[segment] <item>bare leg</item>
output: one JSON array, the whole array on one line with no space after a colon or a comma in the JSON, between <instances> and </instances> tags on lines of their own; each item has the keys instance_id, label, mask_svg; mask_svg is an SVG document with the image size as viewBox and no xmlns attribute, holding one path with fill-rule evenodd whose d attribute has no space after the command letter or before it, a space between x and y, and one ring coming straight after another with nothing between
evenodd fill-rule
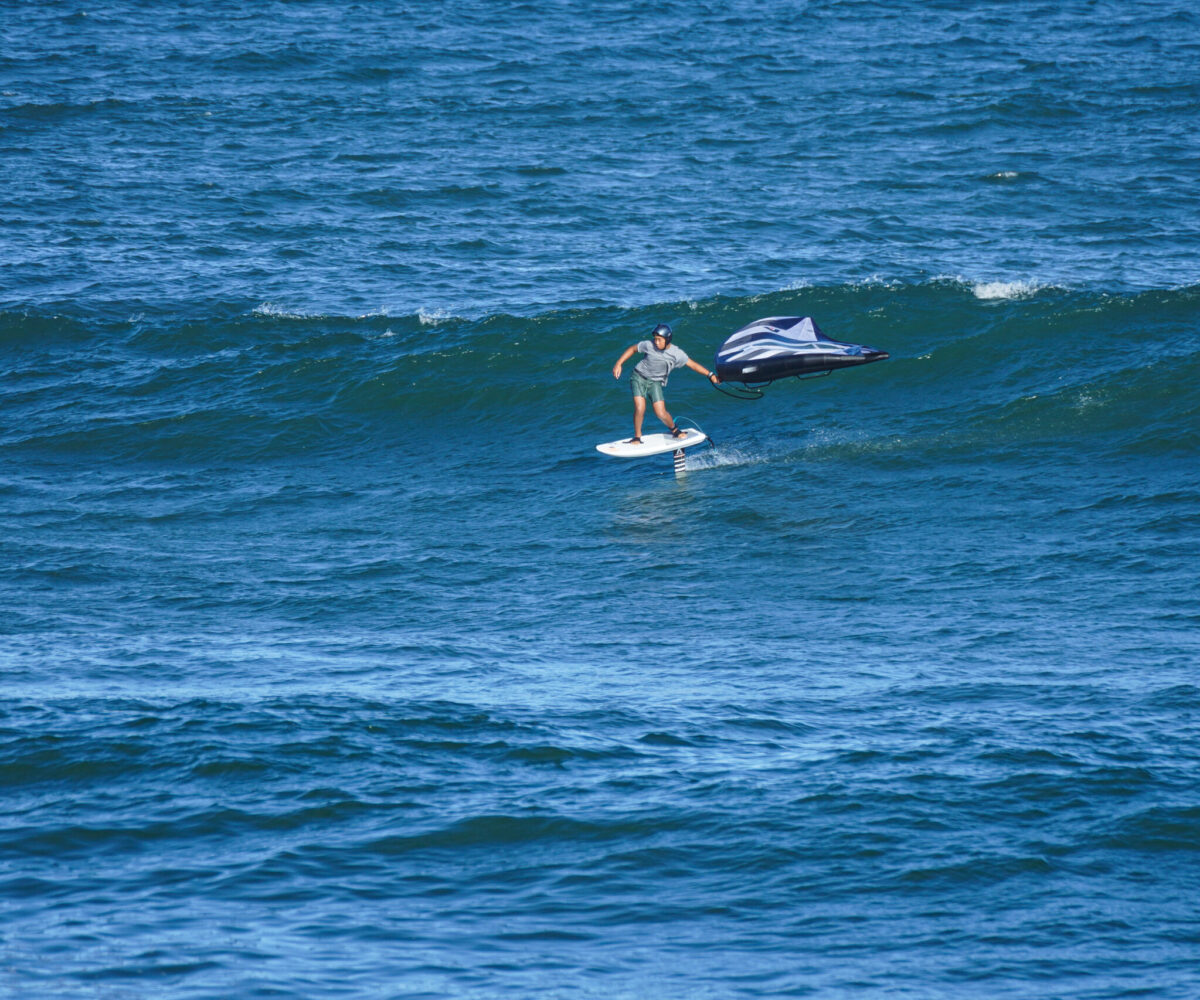
<instances>
[{"instance_id":1,"label":"bare leg","mask_svg":"<svg viewBox=\"0 0 1200 1000\"><path fill-rule=\"evenodd\" d=\"M655 415L666 425L668 429L673 429L675 425L673 419L667 410L663 401L656 401L653 405Z\"/></svg>"},{"instance_id":2,"label":"bare leg","mask_svg":"<svg viewBox=\"0 0 1200 1000\"><path fill-rule=\"evenodd\" d=\"M645 407L646 401L644 396L634 396L634 439L640 439L642 431L642 427L645 414Z\"/></svg>"}]
</instances>

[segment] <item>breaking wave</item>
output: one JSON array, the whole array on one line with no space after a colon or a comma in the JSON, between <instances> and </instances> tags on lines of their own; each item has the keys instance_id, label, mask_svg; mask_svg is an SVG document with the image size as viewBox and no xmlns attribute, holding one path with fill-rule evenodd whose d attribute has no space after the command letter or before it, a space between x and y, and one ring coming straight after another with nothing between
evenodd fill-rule
<instances>
[{"instance_id":1,"label":"breaking wave","mask_svg":"<svg viewBox=\"0 0 1200 1000\"><path fill-rule=\"evenodd\" d=\"M975 284L945 279L920 285L865 283L626 308L562 309L531 316L493 315L472 319L440 314L335 316L299 314L277 305L196 307L182 317L133 314L126 320L29 312L0 314L0 344L7 370L0 451L30 459L85 455L111 460L194 461L268 461L302 454L337 455L432 440L469 424L488 437L533 435L564 424L587 436L603 434L626 421L626 386L614 384L609 368L620 351L660 320L675 324L678 344L707 364L726 334L759 315L812 314L833 337L887 349L891 361L812 383L778 383L756 404L720 397L685 370L674 374L668 392L670 404L718 437L788 438L811 423L899 441L925 456L1092 442L1121 450L1193 448L1200 355L1200 288L1118 293L1073 290L1022 283Z\"/></svg>"}]
</instances>

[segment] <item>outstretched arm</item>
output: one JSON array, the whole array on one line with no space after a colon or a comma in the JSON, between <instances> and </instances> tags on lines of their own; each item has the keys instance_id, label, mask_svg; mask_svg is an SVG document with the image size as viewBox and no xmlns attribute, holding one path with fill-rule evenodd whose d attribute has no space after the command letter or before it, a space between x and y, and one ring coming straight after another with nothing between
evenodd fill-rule
<instances>
[{"instance_id":1,"label":"outstretched arm","mask_svg":"<svg viewBox=\"0 0 1200 1000\"><path fill-rule=\"evenodd\" d=\"M614 378L619 379L621 375L621 371L623 364L631 358L637 351L637 345L635 344L627 348L621 355L615 364L612 370Z\"/></svg>"},{"instance_id":2,"label":"outstretched arm","mask_svg":"<svg viewBox=\"0 0 1200 1000\"><path fill-rule=\"evenodd\" d=\"M718 384L722 381L718 376L693 360L689 359L686 363L687 367L709 378L714 384Z\"/></svg>"}]
</instances>

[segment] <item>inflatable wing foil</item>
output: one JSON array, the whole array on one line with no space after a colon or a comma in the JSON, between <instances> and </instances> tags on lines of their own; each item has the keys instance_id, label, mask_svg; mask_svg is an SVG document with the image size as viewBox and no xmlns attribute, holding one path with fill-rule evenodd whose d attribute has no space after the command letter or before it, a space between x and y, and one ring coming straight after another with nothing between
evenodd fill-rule
<instances>
[{"instance_id":1,"label":"inflatable wing foil","mask_svg":"<svg viewBox=\"0 0 1200 1000\"><path fill-rule=\"evenodd\" d=\"M823 373L886 359L888 354L870 347L835 341L825 336L810 317L769 317L752 322L729 337L717 352L715 370L722 381L762 384L789 377Z\"/></svg>"}]
</instances>

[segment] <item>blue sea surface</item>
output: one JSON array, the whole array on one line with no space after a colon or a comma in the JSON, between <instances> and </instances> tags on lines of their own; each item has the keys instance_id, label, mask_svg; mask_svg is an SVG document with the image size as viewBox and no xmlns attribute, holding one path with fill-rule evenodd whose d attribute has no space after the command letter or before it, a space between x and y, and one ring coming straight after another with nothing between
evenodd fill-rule
<instances>
[{"instance_id":1,"label":"blue sea surface","mask_svg":"<svg viewBox=\"0 0 1200 1000\"><path fill-rule=\"evenodd\" d=\"M1200 15L1180 0L877 3L867 0L431 4L0 2L0 994L20 998L430 998L591 1000L910 997L922 1000L1193 1000L1200 992L1200 265ZM890 360L734 400L685 369L671 375L667 404L713 437L677 479L669 457L613 461L593 445L632 433L630 397L612 362L660 321L705 368L726 336L753 319L810 314L831 337L888 351Z\"/></svg>"}]
</instances>

